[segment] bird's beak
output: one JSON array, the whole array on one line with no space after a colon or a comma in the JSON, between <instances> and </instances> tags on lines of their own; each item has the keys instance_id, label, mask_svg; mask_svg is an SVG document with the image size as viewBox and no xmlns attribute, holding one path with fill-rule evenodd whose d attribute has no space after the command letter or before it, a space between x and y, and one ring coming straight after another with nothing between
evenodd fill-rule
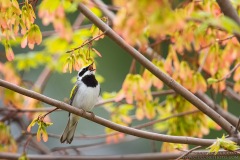
<instances>
[{"instance_id":1,"label":"bird's beak","mask_svg":"<svg viewBox=\"0 0 240 160\"><path fill-rule=\"evenodd\" d=\"M93 68L94 61L93 63L89 65L88 70L93 71L97 70Z\"/></svg>"}]
</instances>

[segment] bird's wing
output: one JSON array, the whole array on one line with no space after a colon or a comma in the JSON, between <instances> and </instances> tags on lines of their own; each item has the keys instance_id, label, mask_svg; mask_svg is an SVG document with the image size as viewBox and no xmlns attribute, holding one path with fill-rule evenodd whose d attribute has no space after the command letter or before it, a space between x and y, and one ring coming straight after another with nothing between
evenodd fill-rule
<instances>
[{"instance_id":1,"label":"bird's wing","mask_svg":"<svg viewBox=\"0 0 240 160\"><path fill-rule=\"evenodd\" d=\"M70 94L70 103L68 104L72 105L73 101L74 98L78 90L79 86L80 85L75 84L75 85L72 90Z\"/></svg>"},{"instance_id":2,"label":"bird's wing","mask_svg":"<svg viewBox=\"0 0 240 160\"><path fill-rule=\"evenodd\" d=\"M101 92L101 86L99 90L99 95L97 96L100 96Z\"/></svg>"}]
</instances>

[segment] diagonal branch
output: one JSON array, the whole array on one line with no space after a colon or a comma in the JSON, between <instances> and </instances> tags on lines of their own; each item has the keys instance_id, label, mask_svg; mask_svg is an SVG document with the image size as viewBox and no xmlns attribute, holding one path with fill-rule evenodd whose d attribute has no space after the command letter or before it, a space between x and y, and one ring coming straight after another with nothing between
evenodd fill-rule
<instances>
[{"instance_id":1,"label":"diagonal branch","mask_svg":"<svg viewBox=\"0 0 240 160\"><path fill-rule=\"evenodd\" d=\"M205 94L201 92L197 92L196 95L199 98L207 104L219 114L227 120L234 126L236 126L238 121L238 118L234 115L229 112L228 112L224 110L218 105L216 105L212 99Z\"/></svg>"},{"instance_id":2,"label":"diagonal branch","mask_svg":"<svg viewBox=\"0 0 240 160\"><path fill-rule=\"evenodd\" d=\"M83 14L97 26L100 30L105 31L107 36L108 36L114 41L121 47L124 49L140 63L153 74L161 80L167 85L194 105L200 110L207 115L212 119L226 131L230 135L234 134L235 128L227 121L221 116L208 106L202 101L193 94L178 83L169 76L160 70L139 52L131 46L125 42L125 41L100 19L94 15L91 11L82 4L80 3L78 8Z\"/></svg>"},{"instance_id":3,"label":"diagonal branch","mask_svg":"<svg viewBox=\"0 0 240 160\"><path fill-rule=\"evenodd\" d=\"M0 86L11 90L19 93L26 96L30 97L48 104L64 110L80 116L99 124L117 131L143 138L166 142L177 143L189 144L207 146L211 145L214 141L214 139L206 139L196 138L181 136L172 136L154 133L140 130L129 127L123 126L112 122L97 116L96 115L93 119L91 114L83 111L83 110L77 108L65 103L48 97L38 93L18 86L8 82L0 79Z\"/></svg>"},{"instance_id":4,"label":"diagonal branch","mask_svg":"<svg viewBox=\"0 0 240 160\"><path fill-rule=\"evenodd\" d=\"M237 12L234 8L229 0L217 0L218 5L220 6L221 10L224 14L226 16L232 19L233 20L240 26L240 19ZM237 38L240 43L240 36L238 35L236 35Z\"/></svg>"}]
</instances>

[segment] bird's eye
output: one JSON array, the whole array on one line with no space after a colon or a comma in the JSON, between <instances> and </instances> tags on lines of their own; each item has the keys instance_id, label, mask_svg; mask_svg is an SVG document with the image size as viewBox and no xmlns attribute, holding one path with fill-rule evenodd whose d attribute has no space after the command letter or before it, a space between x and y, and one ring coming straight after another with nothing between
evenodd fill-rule
<instances>
[{"instance_id":1,"label":"bird's eye","mask_svg":"<svg viewBox=\"0 0 240 160\"><path fill-rule=\"evenodd\" d=\"M83 68L85 69L82 69L81 73L80 71L78 75L79 77L83 76L83 75L87 70L87 68Z\"/></svg>"},{"instance_id":2,"label":"bird's eye","mask_svg":"<svg viewBox=\"0 0 240 160\"><path fill-rule=\"evenodd\" d=\"M85 73L82 71L80 72L79 72L78 76L80 77Z\"/></svg>"}]
</instances>

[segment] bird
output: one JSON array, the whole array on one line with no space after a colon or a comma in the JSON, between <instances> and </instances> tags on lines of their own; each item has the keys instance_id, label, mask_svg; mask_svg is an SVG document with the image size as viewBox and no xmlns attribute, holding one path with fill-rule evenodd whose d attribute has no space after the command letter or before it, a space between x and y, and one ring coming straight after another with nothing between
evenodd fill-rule
<instances>
[{"instance_id":1,"label":"bird","mask_svg":"<svg viewBox=\"0 0 240 160\"><path fill-rule=\"evenodd\" d=\"M100 85L96 79L95 74L95 70L93 67L93 63L91 63L91 64L79 70L77 77L77 80L71 92L70 97L69 104L73 106L84 110L85 111L92 113L94 115L91 111L93 109L97 102L100 94ZM62 143L66 143L64 142L71 144L71 143L73 139L76 128L80 117L74 114L70 113L69 112L69 116L67 125L60 139L61 144Z\"/></svg>"}]
</instances>

